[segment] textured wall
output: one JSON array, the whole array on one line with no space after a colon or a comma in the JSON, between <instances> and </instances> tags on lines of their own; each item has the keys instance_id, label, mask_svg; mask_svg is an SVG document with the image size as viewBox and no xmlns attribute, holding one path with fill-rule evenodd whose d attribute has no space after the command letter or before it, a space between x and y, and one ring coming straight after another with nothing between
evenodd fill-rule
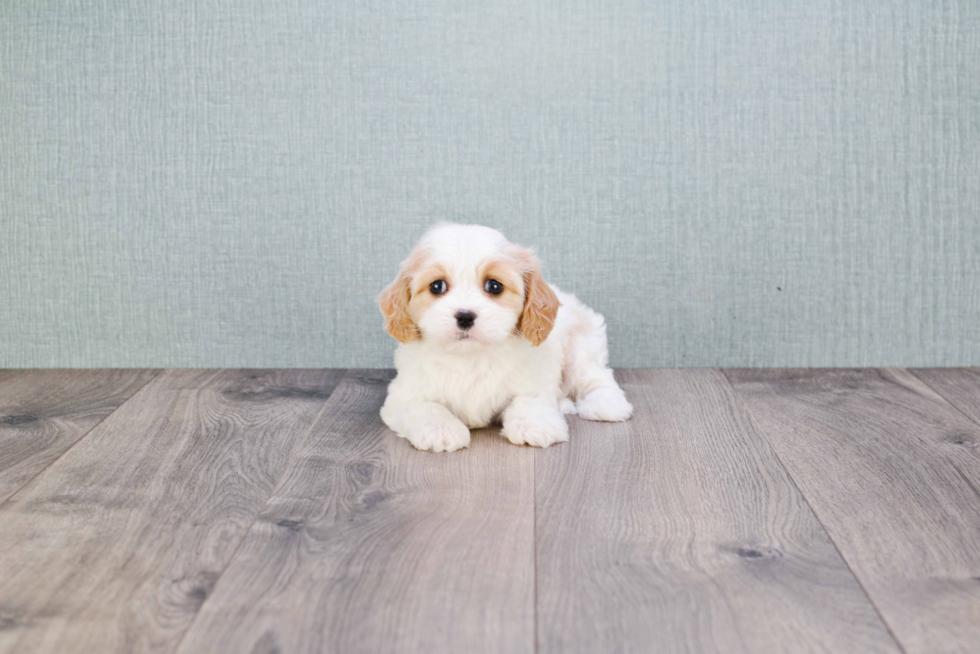
<instances>
[{"instance_id":1,"label":"textured wall","mask_svg":"<svg viewBox=\"0 0 980 654\"><path fill-rule=\"evenodd\" d=\"M392 347L372 300L425 226L439 218L496 225L517 242L538 245L551 281L578 294L608 317L613 361L619 366L980 365L980 3L915 1L625 0L323 2L7 0L0 13L0 366L389 366Z\"/></svg>"}]
</instances>

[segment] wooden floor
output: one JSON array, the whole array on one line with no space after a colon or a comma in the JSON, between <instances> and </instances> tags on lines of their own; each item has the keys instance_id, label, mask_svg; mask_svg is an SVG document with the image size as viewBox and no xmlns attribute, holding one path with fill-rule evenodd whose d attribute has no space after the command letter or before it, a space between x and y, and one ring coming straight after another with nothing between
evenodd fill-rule
<instances>
[{"instance_id":1,"label":"wooden floor","mask_svg":"<svg viewBox=\"0 0 980 654\"><path fill-rule=\"evenodd\" d=\"M571 441L543 450L512 446L493 429L477 432L468 450L450 454L420 453L386 429L377 415L391 372L371 370L137 371L0 371L0 652L216 652L242 654L313 652L583 652L980 652L980 370L889 370L626 370L616 373L637 410L628 424L591 423L571 417Z\"/></svg>"}]
</instances>

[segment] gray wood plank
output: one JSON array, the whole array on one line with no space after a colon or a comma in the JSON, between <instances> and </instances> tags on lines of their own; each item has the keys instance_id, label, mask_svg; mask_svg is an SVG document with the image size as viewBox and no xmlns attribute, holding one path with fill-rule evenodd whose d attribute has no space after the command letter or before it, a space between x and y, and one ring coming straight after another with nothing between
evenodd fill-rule
<instances>
[{"instance_id":1,"label":"gray wood plank","mask_svg":"<svg viewBox=\"0 0 980 654\"><path fill-rule=\"evenodd\" d=\"M180 652L290 652L505 652L512 654L534 651L533 509L533 458L531 450L506 443L493 429L475 433L470 448L447 455L416 451L384 426L378 415L391 373L375 371L352 371L345 377L316 426L183 642Z\"/></svg>"},{"instance_id":2,"label":"gray wood plank","mask_svg":"<svg viewBox=\"0 0 980 654\"><path fill-rule=\"evenodd\" d=\"M147 385L61 458L0 507L0 652L170 652L174 649L287 466L289 460L319 414L341 373L337 371L166 371Z\"/></svg>"},{"instance_id":3,"label":"gray wood plank","mask_svg":"<svg viewBox=\"0 0 980 654\"><path fill-rule=\"evenodd\" d=\"M957 369L917 369L909 371L922 380L964 414L980 426L980 368L959 368Z\"/></svg>"},{"instance_id":4,"label":"gray wood plank","mask_svg":"<svg viewBox=\"0 0 980 654\"><path fill-rule=\"evenodd\" d=\"M974 444L980 441L980 429L914 376L903 370L733 371L727 373L777 453L904 648L910 653L977 652L980 634L980 454Z\"/></svg>"},{"instance_id":5,"label":"gray wood plank","mask_svg":"<svg viewBox=\"0 0 980 654\"><path fill-rule=\"evenodd\" d=\"M568 444L536 452L538 641L539 652L894 652L899 650L865 594L722 375L716 370L617 371L617 376L636 408L632 421L615 425L574 420Z\"/></svg>"},{"instance_id":6,"label":"gray wood plank","mask_svg":"<svg viewBox=\"0 0 980 654\"><path fill-rule=\"evenodd\" d=\"M4 370L0 376L0 504L56 459L113 411L158 374L157 370Z\"/></svg>"}]
</instances>

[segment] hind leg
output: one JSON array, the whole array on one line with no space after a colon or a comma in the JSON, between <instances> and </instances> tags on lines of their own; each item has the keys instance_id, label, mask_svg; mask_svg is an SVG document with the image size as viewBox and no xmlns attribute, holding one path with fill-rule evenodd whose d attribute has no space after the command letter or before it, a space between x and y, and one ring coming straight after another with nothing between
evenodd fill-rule
<instances>
[{"instance_id":1,"label":"hind leg","mask_svg":"<svg viewBox=\"0 0 980 654\"><path fill-rule=\"evenodd\" d=\"M564 372L568 393L576 399L575 407L579 416L588 420L618 422L631 418L633 408L614 378L613 372L607 365L608 359L605 326L602 317L592 311L587 329L583 329L570 344Z\"/></svg>"},{"instance_id":2,"label":"hind leg","mask_svg":"<svg viewBox=\"0 0 980 654\"><path fill-rule=\"evenodd\" d=\"M586 393L576 404L577 414L587 420L616 422L628 420L632 414L633 408L622 390L613 377L611 369L604 369L609 374L606 379Z\"/></svg>"}]
</instances>

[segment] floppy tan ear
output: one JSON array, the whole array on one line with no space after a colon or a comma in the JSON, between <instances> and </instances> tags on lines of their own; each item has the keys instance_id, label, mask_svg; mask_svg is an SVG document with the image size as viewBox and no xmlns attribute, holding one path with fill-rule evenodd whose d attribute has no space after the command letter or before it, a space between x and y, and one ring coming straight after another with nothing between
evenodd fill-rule
<instances>
[{"instance_id":1,"label":"floppy tan ear","mask_svg":"<svg viewBox=\"0 0 980 654\"><path fill-rule=\"evenodd\" d=\"M560 305L558 298L551 288L545 281L539 271L540 262L528 251L522 258L528 266L524 271L525 293L525 301L523 311L519 321L519 328L522 334L531 342L532 346L537 346L546 340L552 330Z\"/></svg>"},{"instance_id":2,"label":"floppy tan ear","mask_svg":"<svg viewBox=\"0 0 980 654\"><path fill-rule=\"evenodd\" d=\"M385 325L387 332L401 343L407 343L413 341L418 336L418 329L409 312L409 303L411 298L410 283L410 277L403 269L394 281L385 288L377 300L382 313L385 318Z\"/></svg>"}]
</instances>

